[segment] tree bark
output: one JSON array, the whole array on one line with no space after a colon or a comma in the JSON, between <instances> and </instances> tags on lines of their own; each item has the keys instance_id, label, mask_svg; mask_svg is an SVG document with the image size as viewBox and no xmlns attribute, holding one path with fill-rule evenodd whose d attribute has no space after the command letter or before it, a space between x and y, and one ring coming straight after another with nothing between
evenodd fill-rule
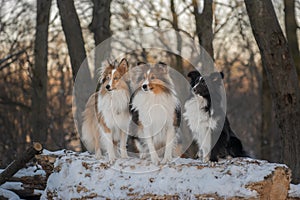
<instances>
[{"instance_id":1,"label":"tree bark","mask_svg":"<svg viewBox=\"0 0 300 200\"><path fill-rule=\"evenodd\" d=\"M288 44L290 51L294 60L294 63L297 70L298 77L300 77L300 58L298 42L297 33L297 29L298 27L296 22L295 7L295 0L284 0L285 14L285 28Z\"/></svg>"},{"instance_id":2,"label":"tree bark","mask_svg":"<svg viewBox=\"0 0 300 200\"><path fill-rule=\"evenodd\" d=\"M175 70L182 74L183 74L183 64L181 55L182 45L182 39L179 31L178 16L175 9L175 5L174 0L171 0L170 3L170 8L172 15L172 24L173 28L176 32L176 45L177 53L179 53L175 55L176 59L176 65L174 66Z\"/></svg>"},{"instance_id":3,"label":"tree bark","mask_svg":"<svg viewBox=\"0 0 300 200\"><path fill-rule=\"evenodd\" d=\"M57 4L59 9L59 13L61 18L61 21L66 40L71 63L72 70L74 82L76 77L76 76L79 69L83 61L85 60L86 56L86 52L84 46L84 42L83 38L79 19L75 8L74 1L72 0L57 0Z\"/></svg>"},{"instance_id":4,"label":"tree bark","mask_svg":"<svg viewBox=\"0 0 300 200\"><path fill-rule=\"evenodd\" d=\"M94 4L93 11L93 16L91 24L89 26L90 31L94 33L95 46L99 44L111 36L110 23L111 12L110 11L111 0L92 0L93 4Z\"/></svg>"},{"instance_id":5,"label":"tree bark","mask_svg":"<svg viewBox=\"0 0 300 200\"><path fill-rule=\"evenodd\" d=\"M27 162L28 162L36 155L41 153L43 148L42 149L42 145L39 143L34 143L33 146L28 149L27 150L25 153L21 155L8 166L0 175L0 185L1 185L7 181L9 179L18 171L25 166Z\"/></svg>"},{"instance_id":6,"label":"tree bark","mask_svg":"<svg viewBox=\"0 0 300 200\"><path fill-rule=\"evenodd\" d=\"M97 74L97 69L101 66L101 62L104 57L109 57L111 50L110 42L105 43L103 47L101 45L101 49L96 47L100 44L107 39L111 37L110 22L111 13L110 10L111 0L92 0L93 4L94 4L93 11L93 16L91 24L89 26L89 30L94 34L95 50L95 56L94 79L96 80L98 79ZM105 50L106 55L101 55L101 52L103 52L103 48L107 49Z\"/></svg>"},{"instance_id":7,"label":"tree bark","mask_svg":"<svg viewBox=\"0 0 300 200\"><path fill-rule=\"evenodd\" d=\"M212 27L213 17L213 8L212 3L213 5L213 0L204 0L204 7L202 13L199 13L199 7L197 1L198 0L193 0L192 2L194 10L193 13L195 17L196 25L196 32L198 37L199 43L208 53L210 55L212 59L214 59L213 42L213 31Z\"/></svg>"},{"instance_id":8,"label":"tree bark","mask_svg":"<svg viewBox=\"0 0 300 200\"><path fill-rule=\"evenodd\" d=\"M69 56L70 56L73 78L73 80L77 82L75 89L75 96L76 110L75 123L79 133L81 134L82 120L82 113L84 109L86 103L89 97L93 91L93 83L90 72L87 60L86 60L86 52L84 46L84 42L81 29L80 23L74 4L74 0L57 0L58 7L62 25L68 48ZM80 68L80 76L77 74Z\"/></svg>"},{"instance_id":9,"label":"tree bark","mask_svg":"<svg viewBox=\"0 0 300 200\"><path fill-rule=\"evenodd\" d=\"M300 91L295 67L288 48L287 42L279 25L271 0L257 1L245 0L246 7L250 21L253 33L261 53L263 67L266 71L275 110L275 120L278 125L280 137L282 142L281 161L286 164L292 169L293 177L293 182L300 182L300 164L299 149L300 143L299 138L300 122L300 108L299 91Z\"/></svg>"},{"instance_id":10,"label":"tree bark","mask_svg":"<svg viewBox=\"0 0 300 200\"><path fill-rule=\"evenodd\" d=\"M262 78L262 92L261 96L262 100L262 125L261 130L262 128L260 141L261 147L261 152L260 159L271 160L271 150L272 152L271 145L271 141L273 138L273 134L272 136L271 131L272 111L272 101L270 92L270 88L268 84L267 76L265 70L266 69L263 69Z\"/></svg>"},{"instance_id":11,"label":"tree bark","mask_svg":"<svg viewBox=\"0 0 300 200\"><path fill-rule=\"evenodd\" d=\"M34 51L35 59L35 63L32 69L32 95L31 100L32 114L31 112L32 130L31 137L33 141L37 141L42 143L46 142L48 126L47 109L47 72L48 40L48 31L50 11L51 4L51 0L37 0L37 8L36 27L35 44Z\"/></svg>"}]
</instances>

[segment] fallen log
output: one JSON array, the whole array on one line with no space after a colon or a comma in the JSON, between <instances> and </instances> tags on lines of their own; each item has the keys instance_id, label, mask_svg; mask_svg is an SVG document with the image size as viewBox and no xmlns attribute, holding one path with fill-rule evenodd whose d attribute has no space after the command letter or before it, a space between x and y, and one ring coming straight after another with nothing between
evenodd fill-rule
<instances>
[{"instance_id":1,"label":"fallen log","mask_svg":"<svg viewBox=\"0 0 300 200\"><path fill-rule=\"evenodd\" d=\"M1 185L11 178L11 177L21 169L26 166L26 162L27 163L36 155L41 153L43 148L42 149L42 145L39 143L33 143L33 145L29 148L23 154L18 156L13 162L9 164L5 170L0 174L0 185Z\"/></svg>"},{"instance_id":2,"label":"fallen log","mask_svg":"<svg viewBox=\"0 0 300 200\"><path fill-rule=\"evenodd\" d=\"M118 159L112 166L109 162L102 160L96 160L93 155L86 153L65 152L63 155L51 155L50 157L57 157L55 164L48 168L54 169L48 179L48 183L42 197L46 199L79 199L98 198L121 199L170 199L203 198L226 199L287 199L291 176L291 172L286 165L271 163L264 161L246 158L237 158L229 160L224 160L212 165L202 163L196 160L188 159L178 159L169 164L158 166L152 165L150 161L135 158L125 159ZM48 160L50 155L40 155L40 157L46 156Z\"/></svg>"}]
</instances>

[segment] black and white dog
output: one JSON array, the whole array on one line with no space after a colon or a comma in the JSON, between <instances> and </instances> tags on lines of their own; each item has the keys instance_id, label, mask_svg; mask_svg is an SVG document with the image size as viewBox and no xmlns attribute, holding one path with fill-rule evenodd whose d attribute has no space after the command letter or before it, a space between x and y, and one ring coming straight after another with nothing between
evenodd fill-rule
<instances>
[{"instance_id":1,"label":"black and white dog","mask_svg":"<svg viewBox=\"0 0 300 200\"><path fill-rule=\"evenodd\" d=\"M227 156L238 157L247 157L248 155L244 150L241 142L232 130L227 117L221 107L221 96L218 91L218 89L221 85L223 77L223 73L215 72L207 76L203 76L197 71L192 71L187 75L191 79L190 83L192 88L192 94L191 99L187 100L184 107L185 111L183 115L188 124L189 127L193 134L194 138L198 145L198 158L204 162L213 161L218 161L219 158L226 158ZM212 103L212 94L213 94L214 101ZM222 114L226 121L220 119L222 119Z\"/></svg>"}]
</instances>

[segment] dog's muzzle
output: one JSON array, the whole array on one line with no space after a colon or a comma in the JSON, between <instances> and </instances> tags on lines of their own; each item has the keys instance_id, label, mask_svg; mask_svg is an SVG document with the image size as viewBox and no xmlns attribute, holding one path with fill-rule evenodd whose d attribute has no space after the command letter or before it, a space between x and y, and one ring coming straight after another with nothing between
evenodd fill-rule
<instances>
[{"instance_id":1,"label":"dog's muzzle","mask_svg":"<svg viewBox=\"0 0 300 200\"><path fill-rule=\"evenodd\" d=\"M108 85L105 86L107 87L105 87L107 91L111 91L111 87L108 83Z\"/></svg>"},{"instance_id":2,"label":"dog's muzzle","mask_svg":"<svg viewBox=\"0 0 300 200\"><path fill-rule=\"evenodd\" d=\"M148 91L148 87L147 84L143 84L142 87L143 91Z\"/></svg>"}]
</instances>

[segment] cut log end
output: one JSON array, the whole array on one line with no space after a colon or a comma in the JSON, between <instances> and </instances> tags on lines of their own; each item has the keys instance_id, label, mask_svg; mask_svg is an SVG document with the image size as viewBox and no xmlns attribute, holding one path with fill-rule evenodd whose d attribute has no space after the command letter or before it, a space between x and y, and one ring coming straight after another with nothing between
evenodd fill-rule
<instances>
[{"instance_id":1,"label":"cut log end","mask_svg":"<svg viewBox=\"0 0 300 200\"><path fill-rule=\"evenodd\" d=\"M33 145L33 147L36 151L41 153L43 149L42 145L40 143L36 142L34 142Z\"/></svg>"},{"instance_id":2,"label":"cut log end","mask_svg":"<svg viewBox=\"0 0 300 200\"><path fill-rule=\"evenodd\" d=\"M247 188L257 191L258 195L259 195L259 199L274 199L283 200L287 198L288 194L289 187L291 179L291 173L290 169L282 167L276 167L274 171L269 175L265 177L263 181L252 183L247 186Z\"/></svg>"},{"instance_id":3,"label":"cut log end","mask_svg":"<svg viewBox=\"0 0 300 200\"><path fill-rule=\"evenodd\" d=\"M19 170L25 166L35 155L40 154L42 153L42 149L43 149L41 144L37 142L36 142L22 154L17 157L13 162L9 164L5 170L0 174L0 185L1 185L7 181L9 179Z\"/></svg>"}]
</instances>

